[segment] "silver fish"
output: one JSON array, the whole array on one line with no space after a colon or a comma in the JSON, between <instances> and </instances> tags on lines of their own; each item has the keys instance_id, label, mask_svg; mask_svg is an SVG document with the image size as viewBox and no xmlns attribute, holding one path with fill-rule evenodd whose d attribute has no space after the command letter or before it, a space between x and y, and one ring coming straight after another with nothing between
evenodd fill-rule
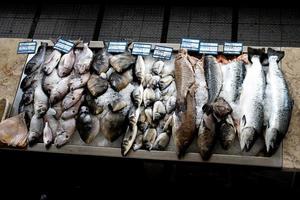
<instances>
[{"instance_id":1,"label":"silver fish","mask_svg":"<svg viewBox=\"0 0 300 200\"><path fill-rule=\"evenodd\" d=\"M151 108L149 107L150 108L146 108L145 111L146 120L150 126L152 123L153 113Z\"/></svg>"},{"instance_id":2,"label":"silver fish","mask_svg":"<svg viewBox=\"0 0 300 200\"><path fill-rule=\"evenodd\" d=\"M154 92L155 92L155 99L156 101L160 101L161 99L161 92L159 88L156 88Z\"/></svg>"},{"instance_id":3,"label":"silver fish","mask_svg":"<svg viewBox=\"0 0 300 200\"><path fill-rule=\"evenodd\" d=\"M81 99L82 95L82 94L84 90L83 88L80 88L73 91L70 91L64 98L62 102L63 108L66 110L73 106L74 105Z\"/></svg>"},{"instance_id":4,"label":"silver fish","mask_svg":"<svg viewBox=\"0 0 300 200\"><path fill-rule=\"evenodd\" d=\"M96 73L100 75L102 72L106 73L109 68L109 60L112 55L109 53L108 53L106 48L102 48L95 56L92 66Z\"/></svg>"},{"instance_id":5,"label":"silver fish","mask_svg":"<svg viewBox=\"0 0 300 200\"><path fill-rule=\"evenodd\" d=\"M75 74L71 75L70 80L70 90L76 90L76 89L84 87L87 83L90 78L90 72L87 72L83 74Z\"/></svg>"},{"instance_id":6,"label":"silver fish","mask_svg":"<svg viewBox=\"0 0 300 200\"><path fill-rule=\"evenodd\" d=\"M128 126L124 137L121 145L121 152L122 156L126 156L131 148L136 138L137 132L137 125L132 125L134 126Z\"/></svg>"},{"instance_id":7,"label":"silver fish","mask_svg":"<svg viewBox=\"0 0 300 200\"><path fill-rule=\"evenodd\" d=\"M160 61L155 62L152 67L152 72L157 75L159 75L163 69L164 65L164 62L159 60Z\"/></svg>"},{"instance_id":8,"label":"silver fish","mask_svg":"<svg viewBox=\"0 0 300 200\"><path fill-rule=\"evenodd\" d=\"M140 110L140 115L138 119L137 125L139 130L143 132L147 129L149 124L148 125L147 118L145 112L145 108L143 107L140 108L141 112Z\"/></svg>"},{"instance_id":9,"label":"silver fish","mask_svg":"<svg viewBox=\"0 0 300 200\"><path fill-rule=\"evenodd\" d=\"M34 104L32 103L25 106L26 105L24 105L20 107L19 108L18 114L19 113L20 113L24 112L25 114L24 119L25 117L26 124L28 128L30 126L30 122L34 114Z\"/></svg>"},{"instance_id":10,"label":"silver fish","mask_svg":"<svg viewBox=\"0 0 300 200\"><path fill-rule=\"evenodd\" d=\"M144 134L143 139L143 144L145 148L146 149L150 151L153 147L155 140L157 136L157 134L156 129L152 128L148 128Z\"/></svg>"},{"instance_id":11,"label":"silver fish","mask_svg":"<svg viewBox=\"0 0 300 200\"><path fill-rule=\"evenodd\" d=\"M58 74L60 77L64 77L70 74L73 69L73 68L75 61L75 54L73 50L70 51L70 52L62 56L62 57L59 63L58 68Z\"/></svg>"},{"instance_id":12,"label":"silver fish","mask_svg":"<svg viewBox=\"0 0 300 200\"><path fill-rule=\"evenodd\" d=\"M141 105L143 98L143 94L144 90L142 85L140 85L134 89L131 94L131 97L133 102L135 106L139 107Z\"/></svg>"},{"instance_id":13,"label":"silver fish","mask_svg":"<svg viewBox=\"0 0 300 200\"><path fill-rule=\"evenodd\" d=\"M281 69L279 68L278 63L284 56L284 52L274 50L270 48L268 50L268 58L269 64L267 76L267 83L265 105L265 114L267 123L267 127L266 132L264 136L265 140L266 149L268 153L272 154L276 151L280 144L280 143L286 134L288 130L293 108L293 101L289 93L289 90L283 74Z\"/></svg>"},{"instance_id":14,"label":"silver fish","mask_svg":"<svg viewBox=\"0 0 300 200\"><path fill-rule=\"evenodd\" d=\"M165 101L166 101L172 96L177 96L176 86L175 81L171 81L173 82L165 89L161 91L161 94L163 98L161 98Z\"/></svg>"},{"instance_id":15,"label":"silver fish","mask_svg":"<svg viewBox=\"0 0 300 200\"><path fill-rule=\"evenodd\" d=\"M64 120L61 119L59 123L60 123L60 127L58 128L57 135L54 141L55 146L58 148L62 147L64 145L69 142L71 138L75 132L76 128L76 121L74 118L70 118L72 119Z\"/></svg>"},{"instance_id":16,"label":"silver fish","mask_svg":"<svg viewBox=\"0 0 300 200\"><path fill-rule=\"evenodd\" d=\"M48 44L43 42L42 42L40 47L39 48L37 52L29 61L26 65L25 68L24 72L27 76L28 75L32 73L38 69L41 66L45 59L46 49Z\"/></svg>"},{"instance_id":17,"label":"silver fish","mask_svg":"<svg viewBox=\"0 0 300 200\"><path fill-rule=\"evenodd\" d=\"M146 80L148 80L147 85L148 88L152 88L154 89L159 87L160 80L160 76L156 75L150 76L148 74L149 78L148 76Z\"/></svg>"},{"instance_id":18,"label":"silver fish","mask_svg":"<svg viewBox=\"0 0 300 200\"><path fill-rule=\"evenodd\" d=\"M174 80L173 76L169 75L166 76L160 79L159 84L161 90L163 90L169 86L172 82Z\"/></svg>"},{"instance_id":19,"label":"silver fish","mask_svg":"<svg viewBox=\"0 0 300 200\"><path fill-rule=\"evenodd\" d=\"M43 132L43 141L45 145L46 148L49 147L49 146L52 142L54 138L53 137L52 131L49 126L48 122L45 122L45 126Z\"/></svg>"},{"instance_id":20,"label":"silver fish","mask_svg":"<svg viewBox=\"0 0 300 200\"><path fill-rule=\"evenodd\" d=\"M30 124L29 135L28 137L29 145L32 145L38 142L43 133L44 124L43 117L41 117L37 114L35 114L32 118Z\"/></svg>"},{"instance_id":21,"label":"silver fish","mask_svg":"<svg viewBox=\"0 0 300 200\"><path fill-rule=\"evenodd\" d=\"M80 73L78 74L83 74L89 71L90 67L93 57L93 52L89 49L88 44L89 43L84 43L84 45L83 49L76 57L74 67L76 72Z\"/></svg>"},{"instance_id":22,"label":"silver fish","mask_svg":"<svg viewBox=\"0 0 300 200\"><path fill-rule=\"evenodd\" d=\"M137 79L140 82L138 83L143 83L145 75L145 64L142 56L139 55L137 58L137 60L135 66L135 75Z\"/></svg>"},{"instance_id":23,"label":"silver fish","mask_svg":"<svg viewBox=\"0 0 300 200\"><path fill-rule=\"evenodd\" d=\"M145 107L146 107L152 104L153 102L154 104L155 98L155 94L154 90L150 88L146 88L144 91L143 96L143 102Z\"/></svg>"},{"instance_id":24,"label":"silver fish","mask_svg":"<svg viewBox=\"0 0 300 200\"><path fill-rule=\"evenodd\" d=\"M115 55L111 57L110 58L110 65L119 73L121 73L128 69L131 65L135 63L135 57L130 54L129 52L125 52L125 53Z\"/></svg>"},{"instance_id":25,"label":"silver fish","mask_svg":"<svg viewBox=\"0 0 300 200\"><path fill-rule=\"evenodd\" d=\"M164 117L166 113L165 105L160 101L156 101L153 106L153 121L157 121Z\"/></svg>"},{"instance_id":26,"label":"silver fish","mask_svg":"<svg viewBox=\"0 0 300 200\"><path fill-rule=\"evenodd\" d=\"M52 72L59 62L61 57L61 53L57 50L53 50L51 54L47 57L45 61L42 65L42 69L45 74L48 75L52 73Z\"/></svg>"}]
</instances>

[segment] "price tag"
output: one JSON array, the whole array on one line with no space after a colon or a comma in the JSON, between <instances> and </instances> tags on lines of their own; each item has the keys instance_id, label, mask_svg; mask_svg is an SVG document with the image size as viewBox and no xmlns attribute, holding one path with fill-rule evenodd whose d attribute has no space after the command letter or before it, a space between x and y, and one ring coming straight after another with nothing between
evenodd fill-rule
<instances>
[{"instance_id":1,"label":"price tag","mask_svg":"<svg viewBox=\"0 0 300 200\"><path fill-rule=\"evenodd\" d=\"M140 55L145 56L150 54L151 48L151 44L135 43L133 45L132 54L135 55Z\"/></svg>"},{"instance_id":2,"label":"price tag","mask_svg":"<svg viewBox=\"0 0 300 200\"><path fill-rule=\"evenodd\" d=\"M55 44L53 48L60 51L64 53L69 53L71 50L75 45L74 43L68 40L67 40L60 38Z\"/></svg>"},{"instance_id":3,"label":"price tag","mask_svg":"<svg viewBox=\"0 0 300 200\"><path fill-rule=\"evenodd\" d=\"M199 53L206 54L211 54L215 55L218 54L218 43L207 43L201 42L200 45L200 49Z\"/></svg>"},{"instance_id":4,"label":"price tag","mask_svg":"<svg viewBox=\"0 0 300 200\"><path fill-rule=\"evenodd\" d=\"M34 54L36 50L37 42L20 42L18 45L17 54Z\"/></svg>"},{"instance_id":5,"label":"price tag","mask_svg":"<svg viewBox=\"0 0 300 200\"><path fill-rule=\"evenodd\" d=\"M198 53L200 46L200 40L194 39L190 39L182 38L181 44L181 48L184 48L191 51L197 51Z\"/></svg>"},{"instance_id":6,"label":"price tag","mask_svg":"<svg viewBox=\"0 0 300 200\"><path fill-rule=\"evenodd\" d=\"M170 60L172 55L173 48L169 47L159 46L156 45L154 49L153 56L154 58L158 58L163 59Z\"/></svg>"},{"instance_id":7,"label":"price tag","mask_svg":"<svg viewBox=\"0 0 300 200\"><path fill-rule=\"evenodd\" d=\"M224 44L224 48L223 50L224 54L236 54L238 55L242 53L243 49L243 44L241 43L233 43L225 42Z\"/></svg>"},{"instance_id":8,"label":"price tag","mask_svg":"<svg viewBox=\"0 0 300 200\"><path fill-rule=\"evenodd\" d=\"M108 48L108 52L115 53L122 53L126 51L127 43L128 42L109 42Z\"/></svg>"}]
</instances>

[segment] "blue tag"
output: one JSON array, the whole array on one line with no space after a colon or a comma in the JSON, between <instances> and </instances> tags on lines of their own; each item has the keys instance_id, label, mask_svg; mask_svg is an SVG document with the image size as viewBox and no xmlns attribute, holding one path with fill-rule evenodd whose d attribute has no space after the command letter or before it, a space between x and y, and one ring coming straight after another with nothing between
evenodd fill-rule
<instances>
[{"instance_id":1,"label":"blue tag","mask_svg":"<svg viewBox=\"0 0 300 200\"><path fill-rule=\"evenodd\" d=\"M190 39L182 38L181 44L181 48L184 48L191 51L197 51L198 53L200 46L200 40L194 39Z\"/></svg>"},{"instance_id":2,"label":"blue tag","mask_svg":"<svg viewBox=\"0 0 300 200\"><path fill-rule=\"evenodd\" d=\"M199 53L206 54L210 54L217 55L218 53L218 43L209 43L201 42L200 45L200 49Z\"/></svg>"},{"instance_id":3,"label":"blue tag","mask_svg":"<svg viewBox=\"0 0 300 200\"><path fill-rule=\"evenodd\" d=\"M170 47L158 46L156 45L154 49L153 56L155 58L170 60L172 55L173 50L174 49Z\"/></svg>"},{"instance_id":4,"label":"blue tag","mask_svg":"<svg viewBox=\"0 0 300 200\"><path fill-rule=\"evenodd\" d=\"M224 54L236 54L238 55L242 53L243 49L243 43L234 43L226 42L225 41L223 50Z\"/></svg>"},{"instance_id":5,"label":"blue tag","mask_svg":"<svg viewBox=\"0 0 300 200\"><path fill-rule=\"evenodd\" d=\"M127 43L128 42L109 42L108 48L108 52L115 53L122 53L126 51Z\"/></svg>"},{"instance_id":6,"label":"blue tag","mask_svg":"<svg viewBox=\"0 0 300 200\"><path fill-rule=\"evenodd\" d=\"M65 40L60 38L55 44L53 48L60 51L64 53L69 53L71 50L75 45L74 43L68 40Z\"/></svg>"},{"instance_id":7,"label":"blue tag","mask_svg":"<svg viewBox=\"0 0 300 200\"><path fill-rule=\"evenodd\" d=\"M151 48L151 44L138 43L134 43L133 45L132 54L135 55L140 55L145 56L150 54Z\"/></svg>"},{"instance_id":8,"label":"blue tag","mask_svg":"<svg viewBox=\"0 0 300 200\"><path fill-rule=\"evenodd\" d=\"M36 50L37 42L20 42L18 46L17 53L18 54L34 54Z\"/></svg>"}]
</instances>

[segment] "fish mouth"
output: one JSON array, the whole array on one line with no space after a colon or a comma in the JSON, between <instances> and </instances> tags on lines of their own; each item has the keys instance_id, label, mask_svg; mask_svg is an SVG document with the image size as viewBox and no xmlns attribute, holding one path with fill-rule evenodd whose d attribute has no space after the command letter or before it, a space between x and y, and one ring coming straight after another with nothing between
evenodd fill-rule
<instances>
[{"instance_id":1,"label":"fish mouth","mask_svg":"<svg viewBox=\"0 0 300 200\"><path fill-rule=\"evenodd\" d=\"M250 127L246 127L242 129L240 136L240 146L242 151L246 150L247 153L251 148L253 145L256 138L257 133L255 129L256 128Z\"/></svg>"},{"instance_id":2,"label":"fish mouth","mask_svg":"<svg viewBox=\"0 0 300 200\"><path fill-rule=\"evenodd\" d=\"M266 133L265 140L266 149L267 153L271 155L275 153L275 152L278 148L282 139L282 137L278 129L272 128L271 129L267 129Z\"/></svg>"},{"instance_id":3,"label":"fish mouth","mask_svg":"<svg viewBox=\"0 0 300 200\"><path fill-rule=\"evenodd\" d=\"M34 137L29 137L28 139L28 143L30 147L37 143L39 139L37 136L32 136Z\"/></svg>"}]
</instances>

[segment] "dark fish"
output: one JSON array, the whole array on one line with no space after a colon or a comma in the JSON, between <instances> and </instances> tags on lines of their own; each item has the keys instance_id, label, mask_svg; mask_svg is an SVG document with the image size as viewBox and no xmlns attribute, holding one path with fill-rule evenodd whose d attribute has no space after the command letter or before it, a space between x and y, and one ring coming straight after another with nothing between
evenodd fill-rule
<instances>
[{"instance_id":1,"label":"dark fish","mask_svg":"<svg viewBox=\"0 0 300 200\"><path fill-rule=\"evenodd\" d=\"M29 142L29 145L32 145L38 142L41 137L43 133L44 126L44 122L43 117L41 117L37 114L35 114L32 118L30 124L29 134L28 138Z\"/></svg>"},{"instance_id":2,"label":"dark fish","mask_svg":"<svg viewBox=\"0 0 300 200\"><path fill-rule=\"evenodd\" d=\"M29 88L23 93L22 98L21 100L24 105L26 106L32 103L33 103L34 97L34 89L35 88L31 87Z\"/></svg>"},{"instance_id":3,"label":"dark fish","mask_svg":"<svg viewBox=\"0 0 300 200\"><path fill-rule=\"evenodd\" d=\"M226 116L225 119L221 120L218 125L218 134L220 138L223 149L228 150L233 143L236 135L236 130L234 122L232 117L230 114Z\"/></svg>"},{"instance_id":4,"label":"dark fish","mask_svg":"<svg viewBox=\"0 0 300 200\"><path fill-rule=\"evenodd\" d=\"M96 100L88 91L86 96L85 94L85 102L86 104L89 108L92 114L97 115L103 112L103 106L98 106L95 100Z\"/></svg>"},{"instance_id":5,"label":"dark fish","mask_svg":"<svg viewBox=\"0 0 300 200\"><path fill-rule=\"evenodd\" d=\"M37 80L37 75L40 73L37 71L34 72L26 76L25 77L21 82L20 87L23 91L32 86L33 86L33 85Z\"/></svg>"},{"instance_id":6,"label":"dark fish","mask_svg":"<svg viewBox=\"0 0 300 200\"><path fill-rule=\"evenodd\" d=\"M133 79L132 74L132 70L128 70L122 74L116 73L118 72L113 72L110 77L109 80L111 85L114 90L119 91L126 87Z\"/></svg>"},{"instance_id":7,"label":"dark fish","mask_svg":"<svg viewBox=\"0 0 300 200\"><path fill-rule=\"evenodd\" d=\"M107 52L106 48L102 48L95 56L92 66L96 73L99 75L103 72L106 73L108 71L109 67L109 60L112 55L111 54Z\"/></svg>"},{"instance_id":8,"label":"dark fish","mask_svg":"<svg viewBox=\"0 0 300 200\"><path fill-rule=\"evenodd\" d=\"M131 65L135 63L136 58L129 53L130 52L126 52L124 53L115 55L111 57L110 56L109 62L110 60L110 65L119 73L121 73L128 69Z\"/></svg>"},{"instance_id":9,"label":"dark fish","mask_svg":"<svg viewBox=\"0 0 300 200\"><path fill-rule=\"evenodd\" d=\"M73 90L84 87L87 83L90 78L90 72L87 72L83 74L75 74L71 75L70 85L70 89Z\"/></svg>"},{"instance_id":10,"label":"dark fish","mask_svg":"<svg viewBox=\"0 0 300 200\"><path fill-rule=\"evenodd\" d=\"M127 102L122 100L123 99L119 99L115 100L110 103L108 104L110 105L108 105L111 111L113 112L117 112L121 110L127 106Z\"/></svg>"},{"instance_id":11,"label":"dark fish","mask_svg":"<svg viewBox=\"0 0 300 200\"><path fill-rule=\"evenodd\" d=\"M92 95L95 97L96 97L105 93L108 88L108 84L109 85L107 80L102 78L99 76L95 74L93 74L92 76L91 74L89 81L87 83L87 87Z\"/></svg>"},{"instance_id":12,"label":"dark fish","mask_svg":"<svg viewBox=\"0 0 300 200\"><path fill-rule=\"evenodd\" d=\"M26 65L25 68L24 72L27 76L28 75L32 73L38 69L44 61L45 59L45 55L46 51L47 43L42 42L40 47L39 48L37 52Z\"/></svg>"}]
</instances>

